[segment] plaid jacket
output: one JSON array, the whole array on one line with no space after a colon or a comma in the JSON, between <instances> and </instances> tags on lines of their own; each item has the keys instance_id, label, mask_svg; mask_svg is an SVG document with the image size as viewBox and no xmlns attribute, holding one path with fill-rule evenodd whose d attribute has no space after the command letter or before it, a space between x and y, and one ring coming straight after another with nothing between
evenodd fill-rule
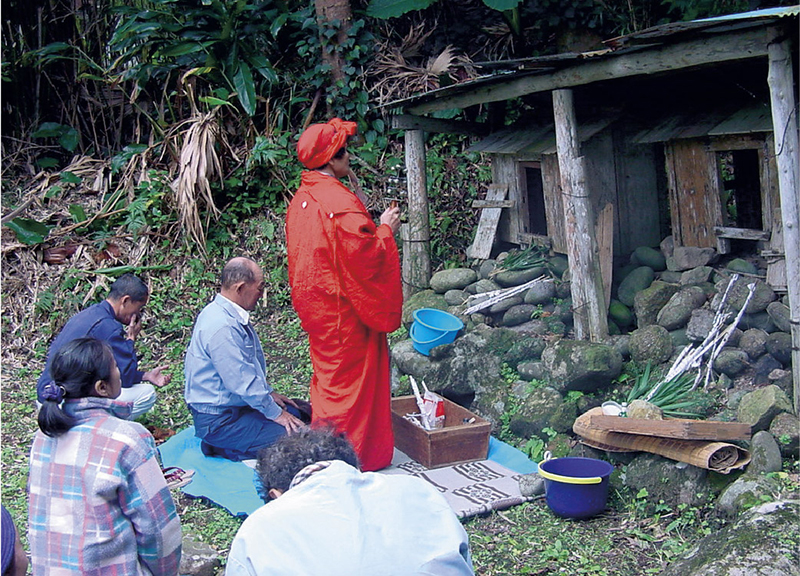
<instances>
[{"instance_id":1,"label":"plaid jacket","mask_svg":"<svg viewBox=\"0 0 800 576\"><path fill-rule=\"evenodd\" d=\"M32 446L29 482L29 537L33 574L65 576L71 574L104 576L177 575L181 556L181 528L173 500L160 469L153 437L141 424L120 419L130 413L131 405L100 398L66 400L63 409L80 423L64 434L51 439L38 430Z\"/></svg>"}]
</instances>

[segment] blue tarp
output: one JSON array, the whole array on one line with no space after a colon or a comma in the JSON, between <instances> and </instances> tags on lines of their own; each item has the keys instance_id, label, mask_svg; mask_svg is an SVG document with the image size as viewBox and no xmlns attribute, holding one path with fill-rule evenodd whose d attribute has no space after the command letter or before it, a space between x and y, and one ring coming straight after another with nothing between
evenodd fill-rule
<instances>
[{"instance_id":1,"label":"blue tarp","mask_svg":"<svg viewBox=\"0 0 800 576\"><path fill-rule=\"evenodd\" d=\"M190 469L196 471L192 481L181 489L188 495L195 497L204 497L227 509L234 516L249 515L264 503L257 494L253 469L241 462L235 462L221 458L204 456L200 448L200 440L194 434L194 428L189 426L159 446L164 467L177 466L186 470ZM518 473L525 474L537 471L537 465L528 459L525 454L510 445L492 437L489 443L488 458Z\"/></svg>"}]
</instances>

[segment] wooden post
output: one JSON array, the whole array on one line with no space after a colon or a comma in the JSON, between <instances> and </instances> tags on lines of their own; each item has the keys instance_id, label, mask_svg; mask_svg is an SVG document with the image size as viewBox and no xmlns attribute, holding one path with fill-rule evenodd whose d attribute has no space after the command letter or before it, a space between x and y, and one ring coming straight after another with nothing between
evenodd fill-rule
<instances>
[{"instance_id":1,"label":"wooden post","mask_svg":"<svg viewBox=\"0 0 800 576\"><path fill-rule=\"evenodd\" d=\"M790 315L791 334L792 338L793 396L795 414L800 414L800 191L800 167L798 159L798 124L791 49L791 34L788 26L771 28L768 47L769 69L768 74L780 197Z\"/></svg>"},{"instance_id":2,"label":"wooden post","mask_svg":"<svg viewBox=\"0 0 800 576\"><path fill-rule=\"evenodd\" d=\"M568 89L553 90L553 101L557 149L560 172L568 255L571 274L571 289L573 304L576 337L581 340L602 341L608 334L608 328L602 277L599 265L597 244L594 234L594 218L585 178L585 162L579 151L580 143L578 138L572 91Z\"/></svg>"},{"instance_id":3,"label":"wooden post","mask_svg":"<svg viewBox=\"0 0 800 576\"><path fill-rule=\"evenodd\" d=\"M404 298L408 298L412 294L428 287L431 273L429 212L427 191L424 132L418 129L405 131L405 160L408 196L408 224L404 226L402 237L403 241L403 290Z\"/></svg>"}]
</instances>

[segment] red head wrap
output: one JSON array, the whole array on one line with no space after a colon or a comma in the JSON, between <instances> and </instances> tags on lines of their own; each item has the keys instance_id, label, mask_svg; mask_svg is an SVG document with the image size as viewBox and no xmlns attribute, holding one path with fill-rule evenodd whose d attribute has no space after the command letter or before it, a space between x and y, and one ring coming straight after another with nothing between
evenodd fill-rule
<instances>
[{"instance_id":1,"label":"red head wrap","mask_svg":"<svg viewBox=\"0 0 800 576\"><path fill-rule=\"evenodd\" d=\"M301 135L297 145L297 151L300 162L308 169L315 169L327 164L336 153L340 149L345 145L348 137L356 134L357 126L355 122L344 121L338 118L333 118L328 123L311 125Z\"/></svg>"}]
</instances>

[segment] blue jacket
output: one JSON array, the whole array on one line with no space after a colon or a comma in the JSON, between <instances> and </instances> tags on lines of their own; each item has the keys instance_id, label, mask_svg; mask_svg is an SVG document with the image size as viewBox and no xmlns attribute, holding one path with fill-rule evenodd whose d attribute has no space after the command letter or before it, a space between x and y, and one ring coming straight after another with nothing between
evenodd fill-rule
<instances>
[{"instance_id":1,"label":"blue jacket","mask_svg":"<svg viewBox=\"0 0 800 576\"><path fill-rule=\"evenodd\" d=\"M51 379L50 372L50 367L55 354L66 344L75 339L85 337L91 337L109 343L120 371L122 387L129 388L142 381L144 372L138 370L138 359L135 352L133 341L128 339L123 325L116 319L113 308L108 301L104 300L85 309L71 318L62 329L51 345L47 355L46 366L37 383L37 394L39 401L43 402L42 391L47 382Z\"/></svg>"}]
</instances>

